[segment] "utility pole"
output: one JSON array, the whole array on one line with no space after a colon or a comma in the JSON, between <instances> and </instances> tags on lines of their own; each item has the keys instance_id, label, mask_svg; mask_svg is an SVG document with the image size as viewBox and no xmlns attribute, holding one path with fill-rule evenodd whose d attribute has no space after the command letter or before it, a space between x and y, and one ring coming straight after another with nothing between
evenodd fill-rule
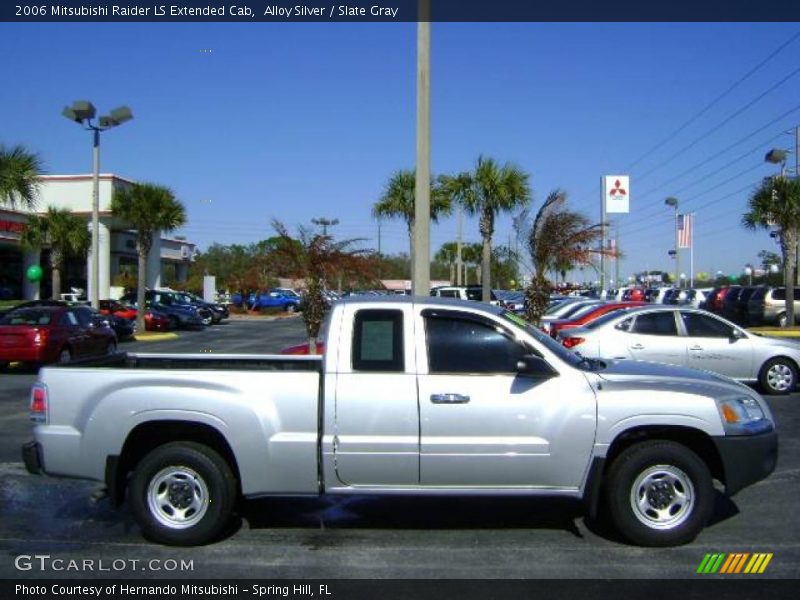
<instances>
[{"instance_id":1,"label":"utility pole","mask_svg":"<svg viewBox=\"0 0 800 600\"><path fill-rule=\"evenodd\" d=\"M378 231L378 246L377 250L378 252L378 256L382 256L381 247L381 233L382 221L379 217L377 221Z\"/></svg>"},{"instance_id":2,"label":"utility pole","mask_svg":"<svg viewBox=\"0 0 800 600\"><path fill-rule=\"evenodd\" d=\"M335 218L331 220L326 218L315 218L311 220L313 224L323 227L323 236L327 236L327 226L334 226L338 224L339 220Z\"/></svg>"},{"instance_id":3,"label":"utility pole","mask_svg":"<svg viewBox=\"0 0 800 600\"><path fill-rule=\"evenodd\" d=\"M412 295L428 297L430 289L430 0L419 0L418 9L417 52L417 112L416 135L416 164L414 250L412 269Z\"/></svg>"}]
</instances>

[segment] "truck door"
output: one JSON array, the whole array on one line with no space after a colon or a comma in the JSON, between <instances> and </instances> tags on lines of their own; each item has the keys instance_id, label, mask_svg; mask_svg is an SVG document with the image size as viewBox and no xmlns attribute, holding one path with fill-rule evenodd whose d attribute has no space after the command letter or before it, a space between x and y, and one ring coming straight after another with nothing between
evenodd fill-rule
<instances>
[{"instance_id":1,"label":"truck door","mask_svg":"<svg viewBox=\"0 0 800 600\"><path fill-rule=\"evenodd\" d=\"M420 454L420 483L425 486L578 488L582 480L594 441L596 405L594 393L582 373L570 370L550 379L537 379L517 374L517 362L523 355L536 353L536 349L517 339L512 331L485 317L461 311L430 309L423 311L417 326L418 346L426 357L418 355L421 441Z\"/></svg>"},{"instance_id":2,"label":"truck door","mask_svg":"<svg viewBox=\"0 0 800 600\"><path fill-rule=\"evenodd\" d=\"M413 350L413 320L409 318L410 304L408 308L346 308L345 322L353 323L352 335L339 340L339 368L336 378L336 400L334 451L336 475L342 483L355 486L359 485L416 486L419 482L419 420L415 358Z\"/></svg>"}]
</instances>

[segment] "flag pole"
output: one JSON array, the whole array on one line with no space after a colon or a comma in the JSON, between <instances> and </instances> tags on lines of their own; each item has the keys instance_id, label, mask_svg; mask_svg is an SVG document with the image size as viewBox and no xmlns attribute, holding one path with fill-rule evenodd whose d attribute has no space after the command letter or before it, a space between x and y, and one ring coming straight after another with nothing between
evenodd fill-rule
<instances>
[{"instance_id":1,"label":"flag pole","mask_svg":"<svg viewBox=\"0 0 800 600\"><path fill-rule=\"evenodd\" d=\"M690 275L690 288L694 288L694 240L693 242L694 234L694 219L695 213L690 213Z\"/></svg>"}]
</instances>

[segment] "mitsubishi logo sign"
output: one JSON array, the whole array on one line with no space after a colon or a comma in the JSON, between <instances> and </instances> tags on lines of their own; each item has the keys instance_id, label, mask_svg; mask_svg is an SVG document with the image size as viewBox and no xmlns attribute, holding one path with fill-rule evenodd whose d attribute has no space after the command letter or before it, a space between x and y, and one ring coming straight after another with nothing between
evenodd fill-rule
<instances>
[{"instance_id":1,"label":"mitsubishi logo sign","mask_svg":"<svg viewBox=\"0 0 800 600\"><path fill-rule=\"evenodd\" d=\"M607 213L629 213L630 190L629 185L629 176L617 175L611 175L603 177L603 196Z\"/></svg>"}]
</instances>

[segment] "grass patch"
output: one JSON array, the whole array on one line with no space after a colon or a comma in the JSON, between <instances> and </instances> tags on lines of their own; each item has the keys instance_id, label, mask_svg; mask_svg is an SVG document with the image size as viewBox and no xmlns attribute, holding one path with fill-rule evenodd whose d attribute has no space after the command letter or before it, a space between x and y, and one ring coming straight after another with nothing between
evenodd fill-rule
<instances>
[{"instance_id":1,"label":"grass patch","mask_svg":"<svg viewBox=\"0 0 800 600\"><path fill-rule=\"evenodd\" d=\"M23 300L15 300L11 299L13 300L0 300L0 309L9 308L17 305L23 302Z\"/></svg>"}]
</instances>

